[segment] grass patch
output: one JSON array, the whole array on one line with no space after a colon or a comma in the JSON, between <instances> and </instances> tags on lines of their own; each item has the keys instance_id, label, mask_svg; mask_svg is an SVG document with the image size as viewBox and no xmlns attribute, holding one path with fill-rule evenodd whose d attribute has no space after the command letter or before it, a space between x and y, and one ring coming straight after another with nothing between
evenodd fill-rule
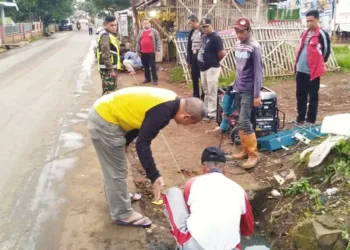
<instances>
[{"instance_id":1,"label":"grass patch","mask_svg":"<svg viewBox=\"0 0 350 250\"><path fill-rule=\"evenodd\" d=\"M226 87L232 85L234 81L236 76L236 72L234 70L229 76L224 78L225 77L220 77L219 80L219 84L218 84L220 88Z\"/></svg>"},{"instance_id":2,"label":"grass patch","mask_svg":"<svg viewBox=\"0 0 350 250\"><path fill-rule=\"evenodd\" d=\"M182 82L180 83L186 82L185 74L181 66L178 66L171 68L169 71L170 82Z\"/></svg>"},{"instance_id":3,"label":"grass patch","mask_svg":"<svg viewBox=\"0 0 350 250\"><path fill-rule=\"evenodd\" d=\"M338 45L336 46L332 46L332 49L334 53L339 66L340 66L342 70L346 71L350 71L350 49L348 45Z\"/></svg>"}]
</instances>

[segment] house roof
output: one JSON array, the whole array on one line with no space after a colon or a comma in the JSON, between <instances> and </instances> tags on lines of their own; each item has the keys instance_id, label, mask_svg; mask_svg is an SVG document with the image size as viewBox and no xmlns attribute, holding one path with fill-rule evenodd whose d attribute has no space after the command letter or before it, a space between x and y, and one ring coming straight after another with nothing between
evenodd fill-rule
<instances>
[{"instance_id":1,"label":"house roof","mask_svg":"<svg viewBox=\"0 0 350 250\"><path fill-rule=\"evenodd\" d=\"M15 0L0 0L0 6L11 7L15 7L18 11L18 7Z\"/></svg>"}]
</instances>

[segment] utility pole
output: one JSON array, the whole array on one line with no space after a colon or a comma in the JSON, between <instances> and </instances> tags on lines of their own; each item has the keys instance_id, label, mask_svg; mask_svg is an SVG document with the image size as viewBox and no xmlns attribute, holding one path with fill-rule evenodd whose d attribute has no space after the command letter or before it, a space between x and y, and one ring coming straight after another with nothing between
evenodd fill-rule
<instances>
[{"instance_id":1,"label":"utility pole","mask_svg":"<svg viewBox=\"0 0 350 250\"><path fill-rule=\"evenodd\" d=\"M135 37L139 32L139 22L138 13L136 7L136 0L130 0L130 3L131 5L134 18L134 25L135 33L134 31L135 35L134 33Z\"/></svg>"}]
</instances>

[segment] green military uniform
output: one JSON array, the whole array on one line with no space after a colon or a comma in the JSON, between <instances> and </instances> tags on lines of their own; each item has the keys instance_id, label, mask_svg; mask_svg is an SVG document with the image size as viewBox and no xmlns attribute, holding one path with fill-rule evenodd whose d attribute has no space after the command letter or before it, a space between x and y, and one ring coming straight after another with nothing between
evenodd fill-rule
<instances>
[{"instance_id":1,"label":"green military uniform","mask_svg":"<svg viewBox=\"0 0 350 250\"><path fill-rule=\"evenodd\" d=\"M103 29L99 34L97 41L98 44L97 49L97 60L102 82L102 95L115 91L117 88L117 78L110 77L110 71L116 71L121 68L120 55L119 51L120 49L119 43L116 37L111 33Z\"/></svg>"}]
</instances>

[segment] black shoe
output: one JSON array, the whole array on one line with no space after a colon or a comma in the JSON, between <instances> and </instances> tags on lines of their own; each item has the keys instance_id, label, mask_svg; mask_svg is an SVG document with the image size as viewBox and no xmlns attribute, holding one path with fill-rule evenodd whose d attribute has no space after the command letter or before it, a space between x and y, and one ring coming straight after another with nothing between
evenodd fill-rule
<instances>
[{"instance_id":1,"label":"black shoe","mask_svg":"<svg viewBox=\"0 0 350 250\"><path fill-rule=\"evenodd\" d=\"M210 122L216 119L216 117L211 116L207 116L203 118L203 121L206 122Z\"/></svg>"},{"instance_id":2,"label":"black shoe","mask_svg":"<svg viewBox=\"0 0 350 250\"><path fill-rule=\"evenodd\" d=\"M153 83L154 85L158 85L158 80L154 80Z\"/></svg>"},{"instance_id":3,"label":"black shoe","mask_svg":"<svg viewBox=\"0 0 350 250\"><path fill-rule=\"evenodd\" d=\"M144 79L143 84L151 83L151 81L149 80L145 80Z\"/></svg>"}]
</instances>

